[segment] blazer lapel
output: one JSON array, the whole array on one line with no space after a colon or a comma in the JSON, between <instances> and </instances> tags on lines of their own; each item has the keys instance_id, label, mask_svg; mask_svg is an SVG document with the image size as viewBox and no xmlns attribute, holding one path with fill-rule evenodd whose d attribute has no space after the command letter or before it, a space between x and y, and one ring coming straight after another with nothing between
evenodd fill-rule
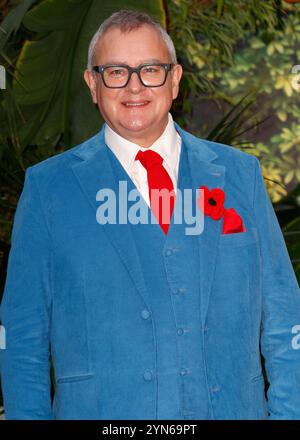
<instances>
[{"instance_id":1,"label":"blazer lapel","mask_svg":"<svg viewBox=\"0 0 300 440\"><path fill-rule=\"evenodd\" d=\"M177 131L178 131L182 139L182 148L186 148L190 172L194 189L198 188L203 185L207 186L209 189L216 188L224 188L225 182L225 167L212 163L218 156L214 151L210 149L206 143L184 131L175 123ZM218 221L213 220L209 217L205 216L204 221L204 229L202 233L197 236L199 241L200 273L201 314L203 327L205 324L211 292L214 273L215 269L219 239L221 232L222 220Z\"/></svg>"},{"instance_id":2,"label":"blazer lapel","mask_svg":"<svg viewBox=\"0 0 300 440\"><path fill-rule=\"evenodd\" d=\"M96 213L99 203L96 199L96 195L99 190L103 188L112 189L118 201L119 189L118 183L113 173L108 153L104 135L105 123L102 130L88 142L82 144L73 153L80 159L76 164L72 165L73 172L82 190L86 196L95 213L95 222L96 220ZM147 306L147 290L140 262L131 229L130 224L118 224L118 220L116 224L108 224L98 226L103 228L108 238L119 255L129 274L137 290Z\"/></svg>"}]
</instances>

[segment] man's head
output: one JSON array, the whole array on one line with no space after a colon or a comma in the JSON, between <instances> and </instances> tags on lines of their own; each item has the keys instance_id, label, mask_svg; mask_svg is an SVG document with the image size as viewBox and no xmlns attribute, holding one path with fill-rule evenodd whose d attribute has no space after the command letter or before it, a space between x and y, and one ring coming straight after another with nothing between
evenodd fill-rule
<instances>
[{"instance_id":1,"label":"man's head","mask_svg":"<svg viewBox=\"0 0 300 440\"><path fill-rule=\"evenodd\" d=\"M119 11L103 22L90 43L88 65L84 77L90 89L94 103L98 105L104 119L111 128L125 138L145 147L150 146L162 133L168 122L168 112L171 107L173 99L177 97L182 71L181 66L177 64L175 49L171 39L161 26L148 15L134 11ZM125 87L115 88L109 88L104 84L105 78L107 85L116 86L125 84L121 77L126 78L126 70L106 67L108 65L127 65L135 69L145 63L150 64L165 64L165 66L144 67L140 73L145 84L150 84L150 88L142 84L136 72L132 73L129 81ZM105 66L105 70L100 73L92 70L93 66ZM155 88L152 84L159 85Z\"/></svg>"}]
</instances>

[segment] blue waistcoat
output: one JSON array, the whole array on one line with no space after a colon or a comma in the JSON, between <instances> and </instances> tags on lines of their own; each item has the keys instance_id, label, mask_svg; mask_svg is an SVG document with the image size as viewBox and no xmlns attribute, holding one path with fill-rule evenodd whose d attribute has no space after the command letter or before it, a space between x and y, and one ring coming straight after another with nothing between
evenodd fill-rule
<instances>
[{"instance_id":1,"label":"blue waistcoat","mask_svg":"<svg viewBox=\"0 0 300 440\"><path fill-rule=\"evenodd\" d=\"M178 224L174 223L174 214L166 237L159 224L153 223L131 225L148 292L148 300L151 310L144 310L143 316L145 320L153 319L156 336L156 372L148 372L146 379L151 380L153 374L157 374L157 419L211 419L205 371L200 309L199 250L198 240L192 235L185 235L186 223ZM178 187L181 191L192 186L185 149L184 148L179 168ZM128 192L136 187L113 153L109 149L109 155L113 170L117 181L127 181ZM151 213L148 207L148 217L150 220Z\"/></svg>"}]
</instances>

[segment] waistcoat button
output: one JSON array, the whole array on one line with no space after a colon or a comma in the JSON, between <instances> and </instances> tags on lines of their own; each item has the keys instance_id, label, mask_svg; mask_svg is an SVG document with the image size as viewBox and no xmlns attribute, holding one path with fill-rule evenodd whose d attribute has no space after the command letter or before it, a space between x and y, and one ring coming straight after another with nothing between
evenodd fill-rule
<instances>
[{"instance_id":1,"label":"waistcoat button","mask_svg":"<svg viewBox=\"0 0 300 440\"><path fill-rule=\"evenodd\" d=\"M148 320L151 314L150 311L147 310L147 309L143 309L145 310L142 310L141 314L142 318L146 320L147 318Z\"/></svg>"},{"instance_id":2,"label":"waistcoat button","mask_svg":"<svg viewBox=\"0 0 300 440\"><path fill-rule=\"evenodd\" d=\"M143 376L145 381L150 381L152 380L152 376L153 376L151 372L152 371L146 371Z\"/></svg>"}]
</instances>

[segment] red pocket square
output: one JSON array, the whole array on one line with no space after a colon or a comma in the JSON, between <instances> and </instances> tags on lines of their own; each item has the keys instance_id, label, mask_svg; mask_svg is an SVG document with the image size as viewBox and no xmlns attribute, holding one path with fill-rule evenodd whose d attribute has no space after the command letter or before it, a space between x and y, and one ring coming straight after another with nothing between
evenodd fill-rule
<instances>
[{"instance_id":1,"label":"red pocket square","mask_svg":"<svg viewBox=\"0 0 300 440\"><path fill-rule=\"evenodd\" d=\"M232 208L228 208L230 209L224 209L223 220L222 234L228 234L232 233L245 232L246 230L243 224L242 218L238 215L238 213Z\"/></svg>"}]
</instances>

